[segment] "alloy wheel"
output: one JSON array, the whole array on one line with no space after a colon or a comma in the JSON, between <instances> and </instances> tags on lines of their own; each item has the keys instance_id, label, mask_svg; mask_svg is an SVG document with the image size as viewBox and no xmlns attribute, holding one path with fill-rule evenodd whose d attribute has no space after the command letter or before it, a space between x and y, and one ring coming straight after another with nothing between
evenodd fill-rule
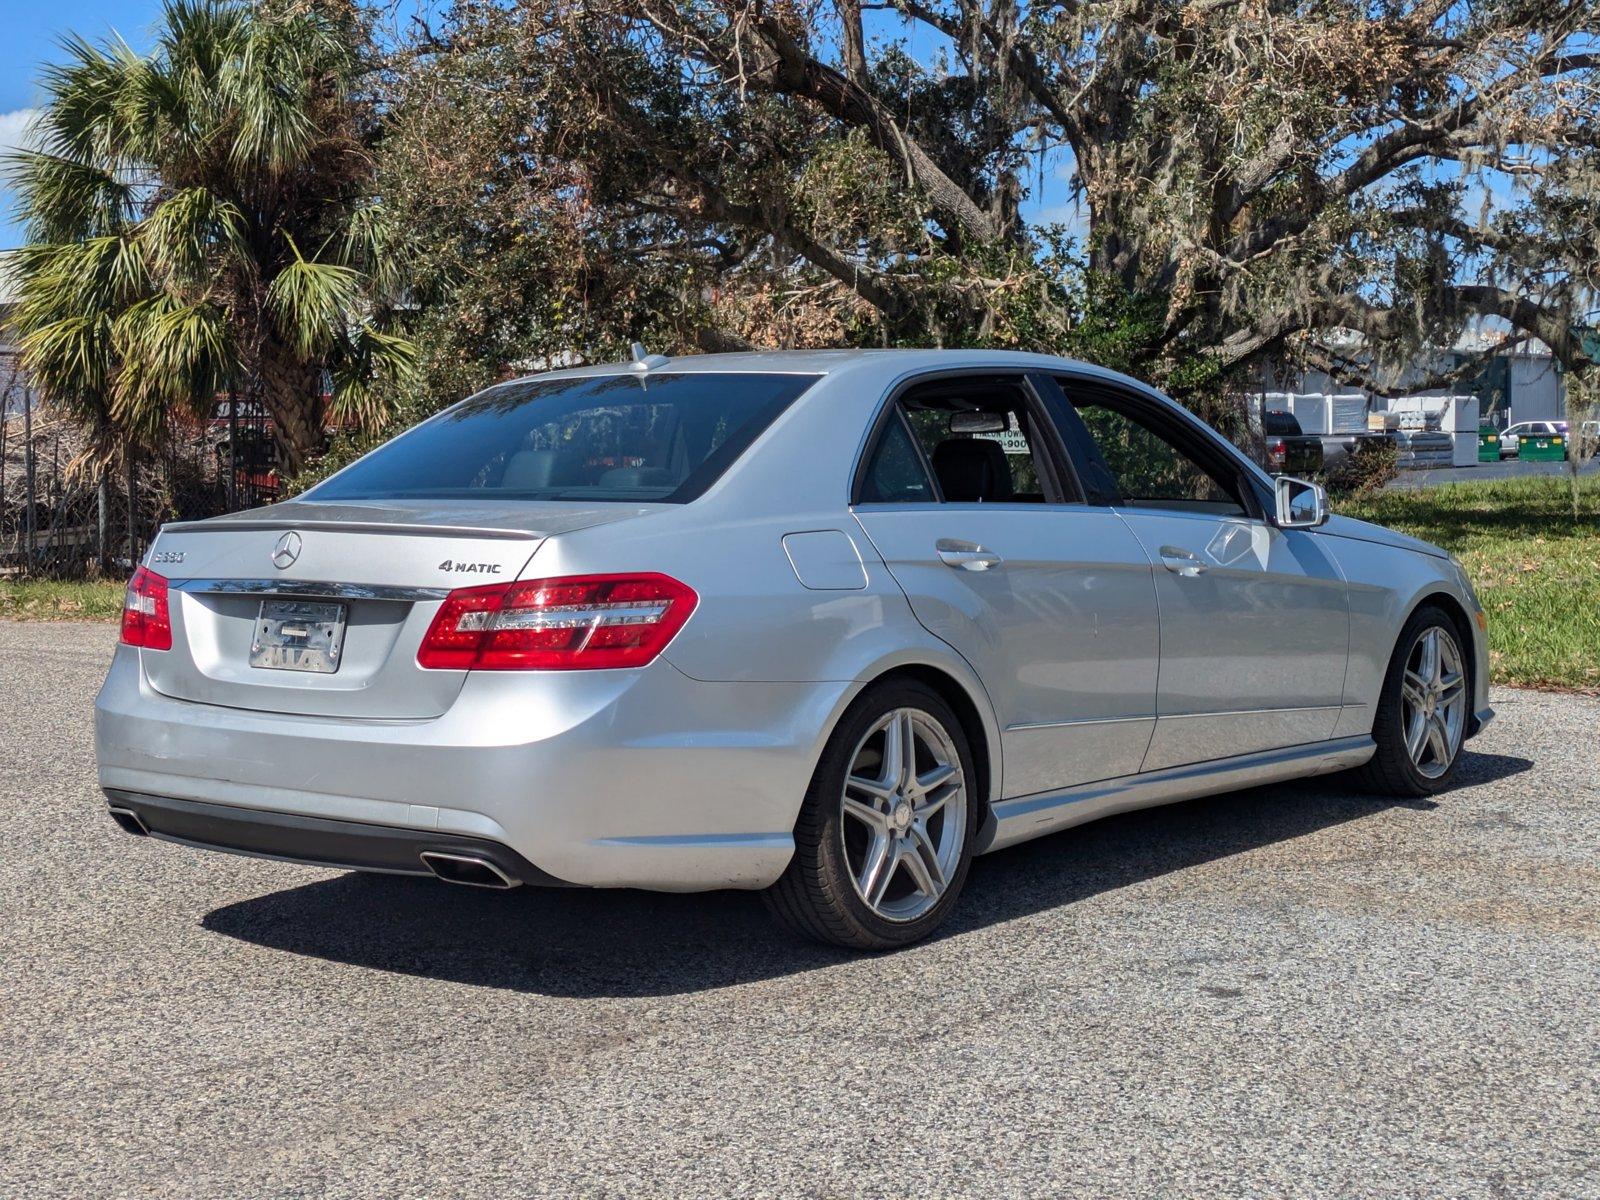
<instances>
[{"instance_id":1,"label":"alloy wheel","mask_svg":"<svg viewBox=\"0 0 1600 1200\"><path fill-rule=\"evenodd\" d=\"M1423 630L1408 656L1401 685L1402 715L1406 748L1413 765L1426 778L1437 779L1448 771L1460 747L1464 729L1467 694L1466 679L1461 652L1455 639L1444 628L1434 625Z\"/></svg>"},{"instance_id":2,"label":"alloy wheel","mask_svg":"<svg viewBox=\"0 0 1600 1200\"><path fill-rule=\"evenodd\" d=\"M959 755L948 733L931 714L916 708L896 708L883 716L868 729L853 753L840 800L844 819L840 824L845 860L857 896L880 918L901 922L914 920L932 909L945 893L962 857L967 826L967 790Z\"/></svg>"}]
</instances>

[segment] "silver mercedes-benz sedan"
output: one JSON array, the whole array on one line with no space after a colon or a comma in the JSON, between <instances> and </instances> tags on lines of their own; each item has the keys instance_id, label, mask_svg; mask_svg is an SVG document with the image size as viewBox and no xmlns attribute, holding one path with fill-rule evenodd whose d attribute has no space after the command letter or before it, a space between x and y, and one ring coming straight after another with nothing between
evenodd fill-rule
<instances>
[{"instance_id":1,"label":"silver mercedes-benz sedan","mask_svg":"<svg viewBox=\"0 0 1600 1200\"><path fill-rule=\"evenodd\" d=\"M1485 616L1459 566L1437 547L1328 512L1315 484L1269 476L1184 409L1136 381L1072 361L1012 352L781 352L663 359L555 372L495 386L425 421L289 503L163 529L128 588L120 645L95 708L99 775L114 818L129 832L210 848L356 870L435 875L458 884L764 890L774 914L799 933L855 948L890 948L927 935L955 905L973 856L1110 814L1242 787L1353 768L1373 791L1419 797L1449 786L1465 740L1488 721Z\"/></svg>"}]
</instances>

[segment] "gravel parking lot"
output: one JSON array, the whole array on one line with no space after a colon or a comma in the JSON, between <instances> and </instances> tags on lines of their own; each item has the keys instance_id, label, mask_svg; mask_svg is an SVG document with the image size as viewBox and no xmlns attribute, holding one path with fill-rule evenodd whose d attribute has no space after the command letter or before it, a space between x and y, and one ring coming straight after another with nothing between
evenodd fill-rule
<instances>
[{"instance_id":1,"label":"gravel parking lot","mask_svg":"<svg viewBox=\"0 0 1600 1200\"><path fill-rule=\"evenodd\" d=\"M90 709L115 633L98 625L0 625L0 814L9 833L0 872L0 1196L1017 1195L1600 1196L1600 822L1596 773L1600 700L1499 690L1499 721L1471 745L1463 785L1434 804L1396 805L1348 793L1337 781L1272 788L1123 817L978 861L962 909L936 942L888 956L857 957L784 939L752 895L465 891L429 881L359 876L193 851L125 836L105 817L94 781Z\"/></svg>"}]
</instances>

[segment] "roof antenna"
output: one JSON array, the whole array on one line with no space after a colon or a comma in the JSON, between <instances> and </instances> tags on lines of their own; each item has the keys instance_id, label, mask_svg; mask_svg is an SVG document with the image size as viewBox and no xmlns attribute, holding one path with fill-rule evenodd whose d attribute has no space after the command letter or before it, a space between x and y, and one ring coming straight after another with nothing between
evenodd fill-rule
<instances>
[{"instance_id":1,"label":"roof antenna","mask_svg":"<svg viewBox=\"0 0 1600 1200\"><path fill-rule=\"evenodd\" d=\"M670 361L666 356L649 353L641 342L632 342L630 349L630 354L634 370L644 372L658 366L666 364Z\"/></svg>"}]
</instances>

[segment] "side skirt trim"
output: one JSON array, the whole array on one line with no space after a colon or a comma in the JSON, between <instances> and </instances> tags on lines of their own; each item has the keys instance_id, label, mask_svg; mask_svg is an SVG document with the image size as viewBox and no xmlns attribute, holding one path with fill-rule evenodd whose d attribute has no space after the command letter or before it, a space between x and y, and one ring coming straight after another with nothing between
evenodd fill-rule
<instances>
[{"instance_id":1,"label":"side skirt trim","mask_svg":"<svg viewBox=\"0 0 1600 1200\"><path fill-rule=\"evenodd\" d=\"M994 834L977 846L977 853L986 853L1113 814L1172 803L1213 794L1356 767L1369 760L1377 748L1369 734L1355 736L1170 768L1081 785L1060 791L1013 798L992 805Z\"/></svg>"}]
</instances>

